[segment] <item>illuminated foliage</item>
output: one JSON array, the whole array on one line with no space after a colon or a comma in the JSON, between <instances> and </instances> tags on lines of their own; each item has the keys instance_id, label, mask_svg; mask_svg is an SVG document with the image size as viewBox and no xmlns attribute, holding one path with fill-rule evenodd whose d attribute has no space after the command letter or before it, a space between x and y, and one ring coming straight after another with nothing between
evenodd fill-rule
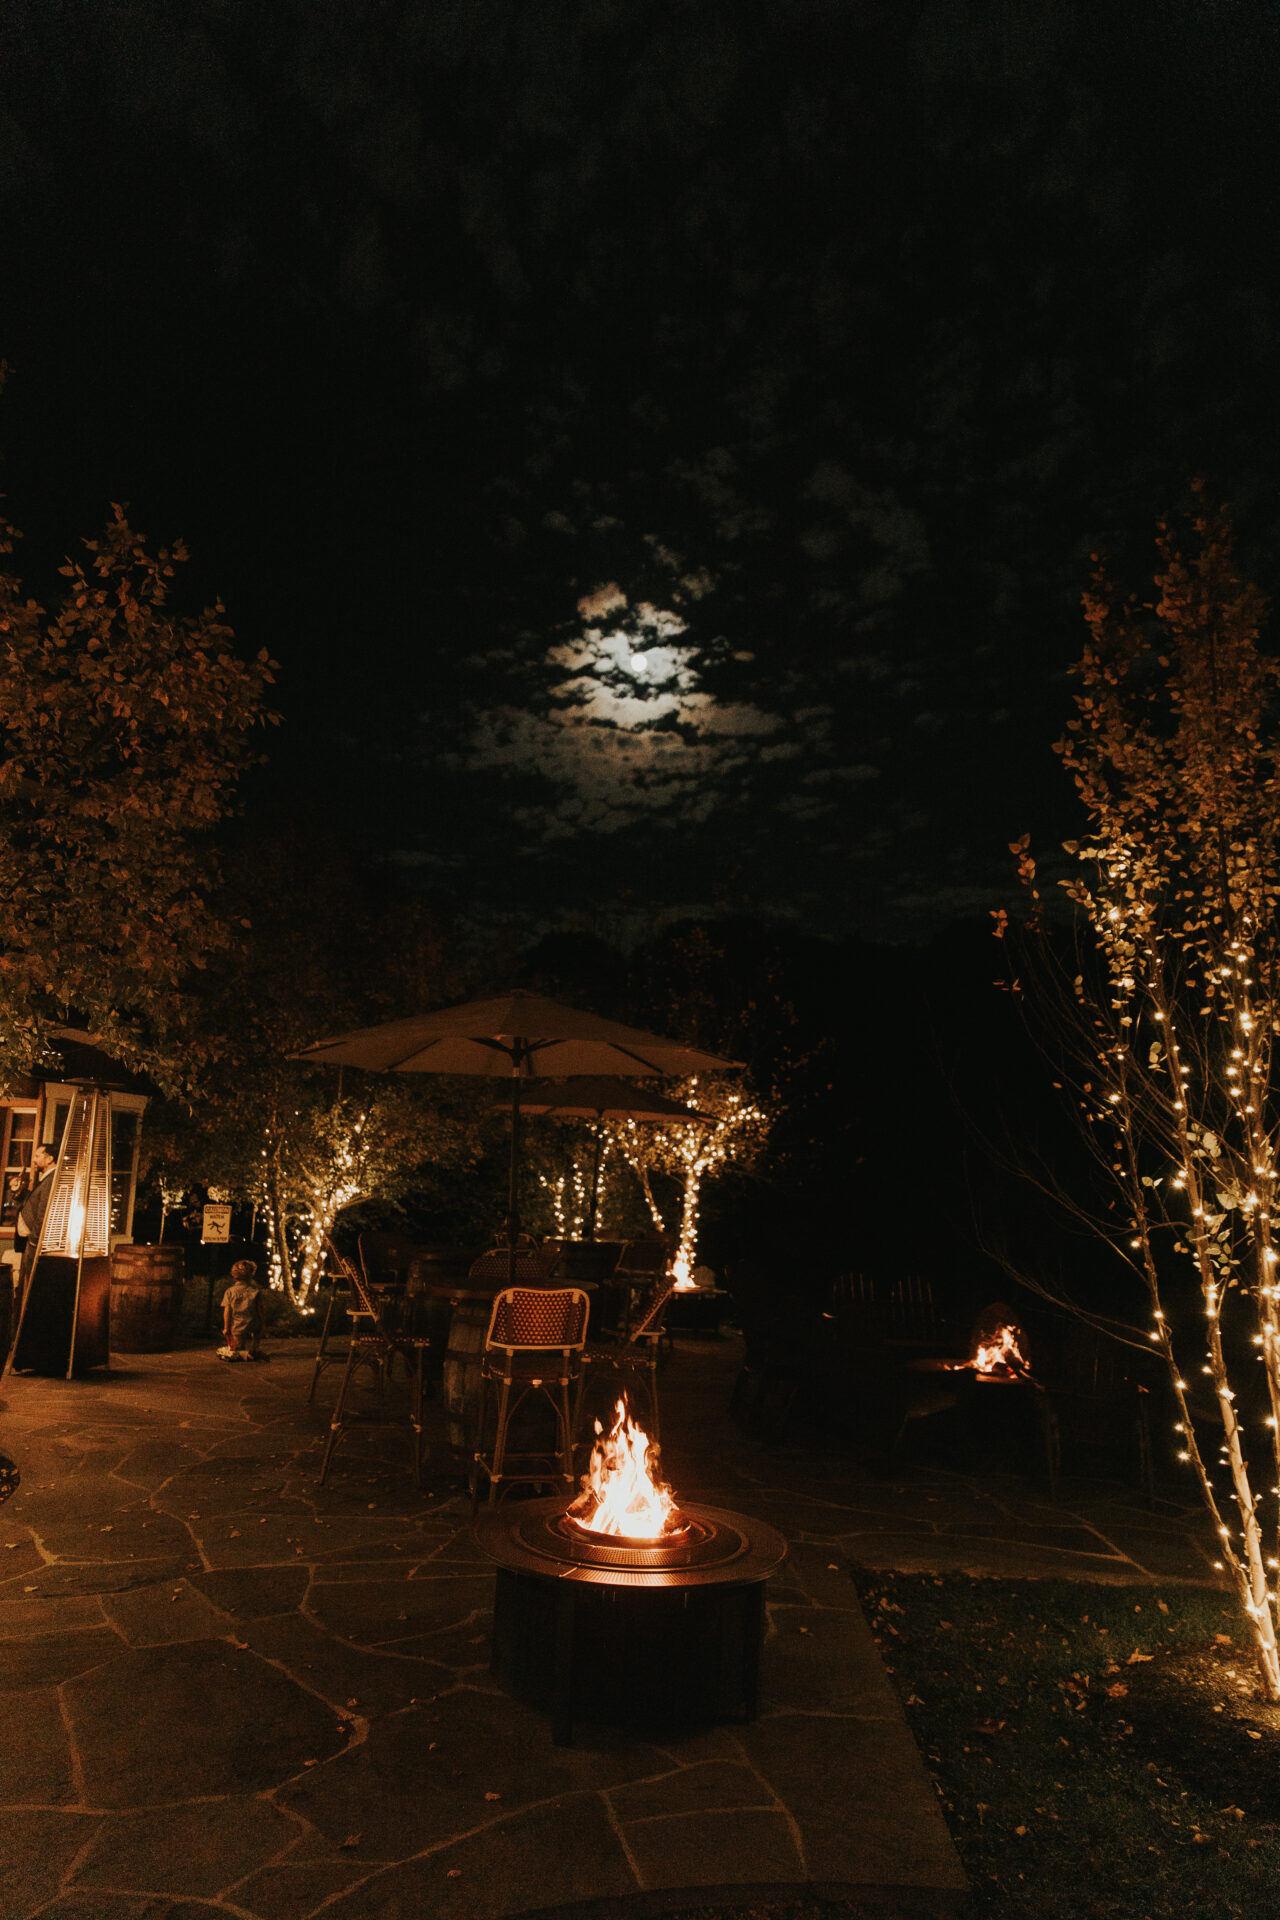
<instances>
[{"instance_id":1,"label":"illuminated foliage","mask_svg":"<svg viewBox=\"0 0 1280 1920\"><path fill-rule=\"evenodd\" d=\"M1058 749L1090 817L1090 838L1066 845L1078 868L1063 884L1076 907L1088 950L1041 1003L1063 1017L1064 1056L1073 1059L1082 1119L1126 1215L1103 1229L1145 1287L1152 1320L1149 1338L1166 1360L1178 1411L1179 1455L1195 1475L1221 1541L1222 1561L1249 1622L1267 1695L1280 1700L1277 1571L1280 1567L1280 1290L1274 1213L1280 1169L1280 1093L1273 1081L1273 1050L1280 1027L1280 735L1275 714L1278 663L1258 649L1263 597L1236 573L1229 522L1199 499L1187 541L1162 524L1154 604L1123 603L1100 570L1084 600L1089 640L1078 670L1077 714ZM1026 837L1015 845L1037 926L1041 902ZM1047 935L1028 946L1032 967L1051 952Z\"/></svg>"},{"instance_id":2,"label":"illuminated foliage","mask_svg":"<svg viewBox=\"0 0 1280 1920\"><path fill-rule=\"evenodd\" d=\"M48 610L26 594L10 562L19 534L0 517L0 881L5 905L0 931L0 1071L10 1079L24 1072L39 1052L45 1028L70 1014L101 1035L108 1051L172 1084L191 1063L189 1035L180 1066L176 1037L185 982L232 937L210 904L217 873L209 836L231 806L236 779L252 758L252 730L276 718L262 705L274 664L263 651L252 663L239 658L220 603L191 617L171 608L172 581L187 555L180 544L151 553L117 506L102 537L84 543L86 558L63 565L61 594Z\"/></svg>"},{"instance_id":3,"label":"illuminated foliage","mask_svg":"<svg viewBox=\"0 0 1280 1920\"><path fill-rule=\"evenodd\" d=\"M656 1171L674 1176L679 1183L680 1211L675 1267L679 1280L690 1281L696 1264L699 1207L702 1184L732 1164L747 1171L762 1157L774 1117L768 1105L728 1080L693 1076L668 1089L670 1097L709 1117L707 1126L639 1124L633 1120L612 1125L610 1136L636 1174L658 1233L669 1230L653 1191L652 1176Z\"/></svg>"}]
</instances>

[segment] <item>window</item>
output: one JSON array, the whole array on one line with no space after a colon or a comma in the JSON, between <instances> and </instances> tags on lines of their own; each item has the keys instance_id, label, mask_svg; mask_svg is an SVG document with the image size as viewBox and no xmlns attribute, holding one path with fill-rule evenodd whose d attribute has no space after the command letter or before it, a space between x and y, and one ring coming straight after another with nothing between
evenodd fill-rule
<instances>
[{"instance_id":1,"label":"window","mask_svg":"<svg viewBox=\"0 0 1280 1920\"><path fill-rule=\"evenodd\" d=\"M13 1228L17 1219L35 1140L36 1107L12 1107L0 1110L6 1117L2 1170L3 1180L0 1192L0 1230Z\"/></svg>"}]
</instances>

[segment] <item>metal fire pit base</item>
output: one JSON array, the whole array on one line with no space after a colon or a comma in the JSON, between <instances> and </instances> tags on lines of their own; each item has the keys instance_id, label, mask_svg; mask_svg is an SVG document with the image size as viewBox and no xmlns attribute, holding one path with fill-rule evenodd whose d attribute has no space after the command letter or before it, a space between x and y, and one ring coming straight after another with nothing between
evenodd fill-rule
<instances>
[{"instance_id":1,"label":"metal fire pit base","mask_svg":"<svg viewBox=\"0 0 1280 1920\"><path fill-rule=\"evenodd\" d=\"M690 1531L682 1545L648 1548L617 1543L594 1550L574 1538L563 1497L496 1506L476 1519L475 1534L482 1549L497 1562L491 1672L512 1695L551 1713L554 1743L571 1745L575 1717L653 1727L756 1717L765 1616L765 1581L786 1556L786 1543L774 1529L747 1517L699 1506L681 1507Z\"/></svg>"}]
</instances>

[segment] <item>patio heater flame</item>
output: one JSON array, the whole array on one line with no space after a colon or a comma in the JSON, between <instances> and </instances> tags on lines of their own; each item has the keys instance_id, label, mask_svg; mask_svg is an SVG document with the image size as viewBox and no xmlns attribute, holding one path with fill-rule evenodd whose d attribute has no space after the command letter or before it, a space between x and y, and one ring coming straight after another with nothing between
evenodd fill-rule
<instances>
[{"instance_id":1,"label":"patio heater flame","mask_svg":"<svg viewBox=\"0 0 1280 1920\"><path fill-rule=\"evenodd\" d=\"M674 1291L687 1291L696 1290L697 1284L691 1272L691 1265L688 1253L682 1250L674 1259L671 1270L675 1279Z\"/></svg>"},{"instance_id":2,"label":"patio heater flame","mask_svg":"<svg viewBox=\"0 0 1280 1920\"><path fill-rule=\"evenodd\" d=\"M568 1510L567 1518L585 1532L633 1541L654 1541L681 1530L685 1526L670 1489L657 1478L656 1451L644 1430L632 1420L625 1396L617 1400L613 1422L607 1435L597 1419L594 1428L598 1437L580 1493Z\"/></svg>"}]
</instances>

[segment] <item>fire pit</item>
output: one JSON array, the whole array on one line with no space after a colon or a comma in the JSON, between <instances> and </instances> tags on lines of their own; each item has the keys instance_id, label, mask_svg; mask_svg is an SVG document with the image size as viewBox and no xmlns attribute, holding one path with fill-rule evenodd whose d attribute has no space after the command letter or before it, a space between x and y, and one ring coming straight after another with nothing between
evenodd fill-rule
<instances>
[{"instance_id":1,"label":"fire pit","mask_svg":"<svg viewBox=\"0 0 1280 1920\"><path fill-rule=\"evenodd\" d=\"M601 1431L581 1493L572 1502L561 1497L494 1507L476 1519L477 1543L496 1563L492 1672L514 1695L551 1710L555 1743L571 1745L574 1716L655 1723L756 1717L765 1582L786 1556L786 1543L773 1528L744 1516L700 1505L679 1505L657 1477L655 1451L620 1399L609 1434Z\"/></svg>"},{"instance_id":2,"label":"fire pit","mask_svg":"<svg viewBox=\"0 0 1280 1920\"><path fill-rule=\"evenodd\" d=\"M970 1358L965 1364L972 1368L976 1379L987 1382L1009 1382L1015 1380L1036 1384L1030 1366L1028 1341L1025 1329L1003 1302L995 1302L980 1314L973 1327L970 1344Z\"/></svg>"}]
</instances>

